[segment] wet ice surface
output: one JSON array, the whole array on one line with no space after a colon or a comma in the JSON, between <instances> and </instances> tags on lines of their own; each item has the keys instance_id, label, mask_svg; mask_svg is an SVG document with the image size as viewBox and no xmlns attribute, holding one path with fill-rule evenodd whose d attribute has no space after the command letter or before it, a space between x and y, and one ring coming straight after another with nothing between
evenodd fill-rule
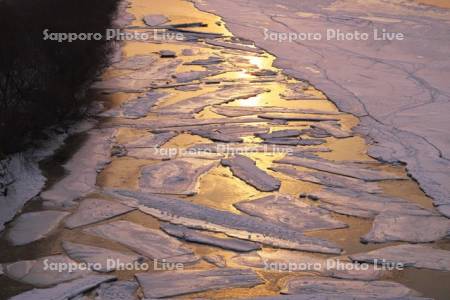
<instances>
[{"instance_id":1,"label":"wet ice surface","mask_svg":"<svg viewBox=\"0 0 450 300\"><path fill-rule=\"evenodd\" d=\"M270 269L284 271L289 270L289 263L291 267L290 272L307 273L318 274L322 276L344 279L350 279L355 280L368 281L380 279L383 275L383 271L375 269L375 267L370 267L365 270L360 270L356 269L350 270L344 270L334 267L327 266L327 260L321 257L317 257L312 255L299 252L295 252L283 250L278 250L271 252L259 251L256 253L244 254L240 254L233 257L232 261L242 266L252 267L260 269ZM315 266L313 270L305 270L299 266L310 264Z\"/></svg>"},{"instance_id":2,"label":"wet ice surface","mask_svg":"<svg viewBox=\"0 0 450 300\"><path fill-rule=\"evenodd\" d=\"M159 194L190 195L197 194L199 177L218 164L218 162L210 161L206 161L201 159L191 158L187 158L183 159L175 159L157 164L154 164L144 167L140 175L140 188L144 191Z\"/></svg>"},{"instance_id":3,"label":"wet ice surface","mask_svg":"<svg viewBox=\"0 0 450 300\"><path fill-rule=\"evenodd\" d=\"M134 210L134 208L129 207L116 202L99 199L88 198L82 201L79 206L76 212L69 217L65 221L65 226L72 229L78 227L106 220L114 217Z\"/></svg>"},{"instance_id":4,"label":"wet ice surface","mask_svg":"<svg viewBox=\"0 0 450 300\"><path fill-rule=\"evenodd\" d=\"M449 196L449 155L450 151L448 135L449 87L445 80L449 72L448 68L440 67L448 64L449 30L448 21L450 17L449 2L438 0L409 1L393 0L374 0L369 2L341 0L311 2L306 0L290 1L280 4L269 1L258 1L231 0L225 7L220 0L200 0L195 2L200 9L218 14L228 21L231 29L239 37L252 40L258 45L277 56L276 65L297 78L306 79L324 92L344 111L361 117L361 126L359 130L373 139L369 152L370 156L389 162L401 161L408 165L408 170L443 213L448 216ZM279 39L268 37L271 33L311 33L319 33L323 38L280 42ZM365 40L353 38L338 38L339 34L327 38L328 30L350 35L356 32L368 34L369 38ZM404 40L381 39L375 30L403 34ZM301 86L294 89L295 94L304 93ZM426 27L422 22L423 18L427 20ZM417 66L412 69L405 66ZM289 97L291 93L282 93Z\"/></svg>"},{"instance_id":5,"label":"wet ice surface","mask_svg":"<svg viewBox=\"0 0 450 300\"><path fill-rule=\"evenodd\" d=\"M285 280L282 284L282 292L285 294L308 294L313 295L317 294L322 295L344 295L351 298L354 297L382 298L386 299L395 298L400 298L404 299L411 296L418 296L418 293L398 283L383 281L375 281L367 282L327 279L308 279L292 278L292 277Z\"/></svg>"},{"instance_id":6,"label":"wet ice surface","mask_svg":"<svg viewBox=\"0 0 450 300\"><path fill-rule=\"evenodd\" d=\"M56 229L63 218L69 215L69 212L56 211L52 211L47 211L30 212L22 214L14 220L6 234L6 236L10 243L17 246L25 245L38 240L44 238L54 230Z\"/></svg>"},{"instance_id":7,"label":"wet ice surface","mask_svg":"<svg viewBox=\"0 0 450 300\"><path fill-rule=\"evenodd\" d=\"M100 272L109 272L113 271L118 268L118 264L112 265L110 261L119 261L125 264L129 264L142 262L145 258L134 254L129 254L120 252L98 247L90 246L83 244L74 243L66 241L62 241L62 247L69 257L76 261L81 262L94 264L98 264L98 267L94 268L95 271Z\"/></svg>"},{"instance_id":8,"label":"wet ice surface","mask_svg":"<svg viewBox=\"0 0 450 300\"><path fill-rule=\"evenodd\" d=\"M138 281L143 288L145 297L158 298L176 296L213 289L217 289L233 287L251 287L262 283L262 281L254 271L241 269L224 269L209 270L169 271L156 274L137 274Z\"/></svg>"},{"instance_id":9,"label":"wet ice surface","mask_svg":"<svg viewBox=\"0 0 450 300\"><path fill-rule=\"evenodd\" d=\"M405 265L417 268L422 268L447 271L450 271L450 251L436 249L427 245L399 245L395 246L387 247L365 253L351 255L350 258L355 261L365 261L375 263L378 261L381 262L383 258L387 261L395 263L401 263Z\"/></svg>"},{"instance_id":10,"label":"wet ice surface","mask_svg":"<svg viewBox=\"0 0 450 300\"><path fill-rule=\"evenodd\" d=\"M106 276L91 275L69 282L58 285L57 286L43 289L34 289L18 295L9 299L16 300L30 300L53 299L68 299L76 297L76 296L97 286L104 282L110 281L116 278L113 276Z\"/></svg>"},{"instance_id":11,"label":"wet ice surface","mask_svg":"<svg viewBox=\"0 0 450 300\"><path fill-rule=\"evenodd\" d=\"M117 221L110 223L91 227L84 230L85 233L116 241L151 259L161 260L164 259L170 262L194 262L198 259L189 248L184 247L179 241L171 237L160 231L149 229L134 223L126 221Z\"/></svg>"},{"instance_id":12,"label":"wet ice surface","mask_svg":"<svg viewBox=\"0 0 450 300\"><path fill-rule=\"evenodd\" d=\"M206 234L201 231L193 230L187 227L179 225L175 225L168 223L164 223L161 225L161 229L170 235L183 239L187 241L210 245L215 246L226 249L241 252L247 252L260 249L262 247L257 243L251 242L238 239L228 238L219 238Z\"/></svg>"},{"instance_id":13,"label":"wet ice surface","mask_svg":"<svg viewBox=\"0 0 450 300\"><path fill-rule=\"evenodd\" d=\"M430 292L417 282L424 277L444 282L448 279L448 244L443 240L448 234L449 222L431 207L431 202L408 177L403 167L375 161L366 156L366 143L353 129L359 119L340 111L318 90L306 82L295 80L272 66L273 57L248 41L232 37L218 17L200 12L188 2L177 0L157 1L151 4L140 0L133 0L127 10L136 16L129 26L145 31L145 24L184 34L183 41L124 42L121 59L115 61L94 87L108 108L98 115L99 123L67 157L59 174L48 174L52 179L41 195L44 205L58 211L59 218L49 218L29 225L28 214L43 214L41 202L37 201L7 226L5 234L30 243L12 254L18 248L5 242L0 264L7 276L0 277L11 288L3 293L9 297L24 292L13 299L62 299L75 297L91 299L136 299L170 297L217 299L252 298L259 296L277 297L280 293L295 294L295 299L390 297L414 298L420 294L412 290ZM371 264L367 270L335 270L326 266L327 259L341 260L355 267L359 261L374 263L375 258L401 263L413 268L399 273L378 270ZM100 268L91 272L77 272L60 276L41 270L42 259L48 258L85 263L98 263ZM151 269L125 271L107 267L108 259L139 265L150 263ZM320 270L297 272L269 268L291 263L298 264L310 263L320 265ZM183 270L165 269L162 260L174 264L181 263ZM444 271L424 275L423 269ZM58 284L50 288L27 290L54 284ZM433 246L411 243L434 242ZM99 276L109 271L114 277ZM413 253L406 260L405 251Z\"/></svg>"}]
</instances>

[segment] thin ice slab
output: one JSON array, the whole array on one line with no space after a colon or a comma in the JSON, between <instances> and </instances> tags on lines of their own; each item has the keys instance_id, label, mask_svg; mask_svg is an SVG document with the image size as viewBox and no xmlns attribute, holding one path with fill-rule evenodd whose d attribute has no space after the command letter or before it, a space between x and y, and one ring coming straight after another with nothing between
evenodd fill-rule
<instances>
[{"instance_id":1,"label":"thin ice slab","mask_svg":"<svg viewBox=\"0 0 450 300\"><path fill-rule=\"evenodd\" d=\"M323 130L332 136L338 138L345 138L350 137L353 135L351 133L342 129L341 128L331 124L325 123L320 123L310 126L313 128L315 128Z\"/></svg>"},{"instance_id":2,"label":"thin ice slab","mask_svg":"<svg viewBox=\"0 0 450 300\"><path fill-rule=\"evenodd\" d=\"M277 163L294 165L317 170L350 177L368 181L392 180L407 179L403 176L391 173L379 170L371 169L355 165L356 164L341 162L336 162L323 159L316 159L300 157L287 157L281 160L275 161Z\"/></svg>"},{"instance_id":3,"label":"thin ice slab","mask_svg":"<svg viewBox=\"0 0 450 300\"><path fill-rule=\"evenodd\" d=\"M211 56L206 59L200 59L194 60L190 62L185 63L185 65L201 65L199 66L210 65L219 64L224 62L224 58L215 56Z\"/></svg>"},{"instance_id":4,"label":"thin ice slab","mask_svg":"<svg viewBox=\"0 0 450 300\"><path fill-rule=\"evenodd\" d=\"M240 106L219 106L215 105L217 106L213 106L211 110L216 113L224 116L233 117L238 117L242 116L255 115L263 113L285 113L288 109L281 107L274 107L266 106L262 107ZM339 112L311 109L289 109L289 113L310 114L335 115L340 114Z\"/></svg>"},{"instance_id":5,"label":"thin ice slab","mask_svg":"<svg viewBox=\"0 0 450 300\"><path fill-rule=\"evenodd\" d=\"M126 118L136 119L137 118L142 118L146 116L150 113L153 106L158 102L168 97L169 94L157 91L153 91L148 93L144 96L128 101L121 105L122 112L122 116Z\"/></svg>"},{"instance_id":6,"label":"thin ice slab","mask_svg":"<svg viewBox=\"0 0 450 300\"><path fill-rule=\"evenodd\" d=\"M320 200L320 206L328 210L347 215L365 218L372 218L381 213L388 212L402 214L410 213L420 215L429 215L433 214L431 211L426 209L418 204L402 198L383 196L341 188L326 188L320 191L311 193L308 196Z\"/></svg>"},{"instance_id":7,"label":"thin ice slab","mask_svg":"<svg viewBox=\"0 0 450 300\"><path fill-rule=\"evenodd\" d=\"M138 298L136 292L139 286L137 282L133 281L118 281L116 282L104 283L99 286L95 291L95 296L96 294L95 300L137 300Z\"/></svg>"},{"instance_id":8,"label":"thin ice slab","mask_svg":"<svg viewBox=\"0 0 450 300\"><path fill-rule=\"evenodd\" d=\"M126 126L135 128L139 128L153 130L164 130L168 131L188 127L201 127L207 125L234 124L257 123L264 122L264 120L256 118L223 118L201 119L182 119L163 118L156 120L134 120L131 123L130 120L122 119L116 121L112 121L110 124L113 126Z\"/></svg>"},{"instance_id":9,"label":"thin ice slab","mask_svg":"<svg viewBox=\"0 0 450 300\"><path fill-rule=\"evenodd\" d=\"M206 77L211 76L217 75L217 73L212 71L189 71L187 72L177 73L172 77L179 83L185 83L194 81L202 79Z\"/></svg>"},{"instance_id":10,"label":"thin ice slab","mask_svg":"<svg viewBox=\"0 0 450 300\"><path fill-rule=\"evenodd\" d=\"M399 298L414 296L420 296L417 292L399 283L386 281L362 281L344 280L297 277L289 277L281 282L281 293L286 294L306 294L310 295L321 294L335 295L335 294L348 296L348 299L354 299L351 297L382 298L380 299Z\"/></svg>"},{"instance_id":11,"label":"thin ice slab","mask_svg":"<svg viewBox=\"0 0 450 300\"><path fill-rule=\"evenodd\" d=\"M124 190L107 191L112 195L119 197L131 198L136 200L141 204L139 208L143 212L151 215L161 220L195 229L200 229L224 233L229 236L252 241L281 248L326 253L337 254L341 252L341 249L333 243L317 238L306 236L297 231L250 216L240 215L195 204L180 199L164 196L147 194Z\"/></svg>"},{"instance_id":12,"label":"thin ice slab","mask_svg":"<svg viewBox=\"0 0 450 300\"><path fill-rule=\"evenodd\" d=\"M262 144L252 144L244 143L240 144L226 143L210 143L208 144L198 144L190 147L187 149L194 151L203 151L207 153L224 153L228 154L251 153L272 153L293 154L298 153L321 152L328 152L332 151L329 148L321 146L317 147L300 148L293 146L276 145Z\"/></svg>"},{"instance_id":13,"label":"thin ice slab","mask_svg":"<svg viewBox=\"0 0 450 300\"><path fill-rule=\"evenodd\" d=\"M204 126L200 128L196 128L188 129L192 134L196 134L213 140L223 141L228 143L233 142L241 142L243 136L252 136L255 134L263 133L267 133L269 129L265 126L238 125L230 124L225 124L220 126L214 125Z\"/></svg>"},{"instance_id":14,"label":"thin ice slab","mask_svg":"<svg viewBox=\"0 0 450 300\"><path fill-rule=\"evenodd\" d=\"M34 260L26 260L4 265L5 269L5 275L14 280L38 287L45 287L76 279L92 273L88 270L74 267L69 273L69 269L63 270L58 269L58 266L76 266L77 262L64 255L57 255L44 257Z\"/></svg>"},{"instance_id":15,"label":"thin ice slab","mask_svg":"<svg viewBox=\"0 0 450 300\"><path fill-rule=\"evenodd\" d=\"M191 134L196 135L212 140L212 141L232 143L238 143L243 141L242 138L234 136L229 134L223 133L217 130L194 129L193 129L191 129L190 132Z\"/></svg>"},{"instance_id":16,"label":"thin ice slab","mask_svg":"<svg viewBox=\"0 0 450 300\"><path fill-rule=\"evenodd\" d=\"M191 229L187 227L180 225L175 225L168 223L164 223L160 225L162 230L168 234L182 239L190 242L194 242L219 247L224 249L242 252L247 252L255 250L261 249L260 245L256 243L232 238L221 238L210 235L198 230Z\"/></svg>"},{"instance_id":17,"label":"thin ice slab","mask_svg":"<svg viewBox=\"0 0 450 300\"><path fill-rule=\"evenodd\" d=\"M116 251L98 247L75 243L67 241L63 241L62 246L68 256L74 260L95 266L94 271L103 272L110 272L116 270L119 266L119 264L133 264L144 260L144 257L134 254L127 254Z\"/></svg>"},{"instance_id":18,"label":"thin ice slab","mask_svg":"<svg viewBox=\"0 0 450 300\"><path fill-rule=\"evenodd\" d=\"M140 148L154 148L162 146L164 144L172 138L176 136L176 133L172 132L154 133L152 133L148 132L145 136L129 142L123 145L129 150L129 149Z\"/></svg>"},{"instance_id":19,"label":"thin ice slab","mask_svg":"<svg viewBox=\"0 0 450 300\"><path fill-rule=\"evenodd\" d=\"M311 139L291 138L269 138L263 140L263 143L268 144L281 145L302 146L314 146L321 145L327 142L323 139Z\"/></svg>"},{"instance_id":20,"label":"thin ice slab","mask_svg":"<svg viewBox=\"0 0 450 300\"><path fill-rule=\"evenodd\" d=\"M113 76L105 80L95 82L92 86L93 89L99 90L110 93L121 92L126 92L139 93L147 91L149 87L160 84L166 84L172 80L172 76L176 71L177 66L181 64L182 61L177 59L169 59L167 60L158 58L155 63L149 65L143 68L124 73L118 73L118 76Z\"/></svg>"},{"instance_id":21,"label":"thin ice slab","mask_svg":"<svg viewBox=\"0 0 450 300\"><path fill-rule=\"evenodd\" d=\"M253 270L221 268L210 270L196 270L174 271L151 273L144 273L136 274L139 283L143 289L145 297L152 298L174 297L191 293L228 288L247 287L251 287L264 283Z\"/></svg>"},{"instance_id":22,"label":"thin ice slab","mask_svg":"<svg viewBox=\"0 0 450 300\"><path fill-rule=\"evenodd\" d=\"M408 267L419 268L443 271L450 271L450 251L437 249L427 245L397 245L374 250L366 253L355 254L348 256L354 261L370 263L383 265L384 264L399 264Z\"/></svg>"},{"instance_id":23,"label":"thin ice slab","mask_svg":"<svg viewBox=\"0 0 450 300\"><path fill-rule=\"evenodd\" d=\"M299 137L302 133L302 131L301 130L291 129L285 129L283 130L279 130L268 133L254 134L258 137L262 139L267 139L282 138Z\"/></svg>"},{"instance_id":24,"label":"thin ice slab","mask_svg":"<svg viewBox=\"0 0 450 300\"><path fill-rule=\"evenodd\" d=\"M250 185L261 191L274 191L280 189L281 182L276 178L268 174L262 170L257 167L255 162L251 159L245 156L241 155L235 155L234 157L226 159L221 159L221 164L230 168L234 176L238 177Z\"/></svg>"},{"instance_id":25,"label":"thin ice slab","mask_svg":"<svg viewBox=\"0 0 450 300\"><path fill-rule=\"evenodd\" d=\"M65 226L71 229L82 226L95 223L109 219L129 212L135 209L113 201L93 198L89 198L82 201L76 212L70 216L65 220Z\"/></svg>"},{"instance_id":26,"label":"thin ice slab","mask_svg":"<svg viewBox=\"0 0 450 300\"><path fill-rule=\"evenodd\" d=\"M161 58L175 58L176 56L176 52L171 50L160 50L159 53Z\"/></svg>"},{"instance_id":27,"label":"thin ice slab","mask_svg":"<svg viewBox=\"0 0 450 300\"><path fill-rule=\"evenodd\" d=\"M183 158L179 159L174 159L147 166L142 169L139 179L139 185L142 190L151 193L181 195L193 195L197 193L199 188L199 178L214 167L218 165L218 162L209 160L193 158Z\"/></svg>"},{"instance_id":28,"label":"thin ice slab","mask_svg":"<svg viewBox=\"0 0 450 300\"><path fill-rule=\"evenodd\" d=\"M308 204L305 202L291 197L287 195L271 195L259 199L247 201L239 202L233 205L238 209L249 215L261 218L282 226L286 226L299 231L307 231L327 229L333 229L344 228L348 227L345 223L335 220L328 211Z\"/></svg>"},{"instance_id":29,"label":"thin ice slab","mask_svg":"<svg viewBox=\"0 0 450 300\"><path fill-rule=\"evenodd\" d=\"M254 47L250 45L234 43L216 39L216 40L209 39L205 41L207 44L215 46L220 47L237 50L249 52L252 52L260 54L264 53L264 51L258 48Z\"/></svg>"},{"instance_id":30,"label":"thin ice slab","mask_svg":"<svg viewBox=\"0 0 450 300\"><path fill-rule=\"evenodd\" d=\"M313 171L307 172L298 170L293 167L287 166L274 166L269 168L272 170L281 173L299 180L335 188L343 188L370 193L380 193L383 191L376 182L367 182L363 180L357 179L335 174L317 171Z\"/></svg>"},{"instance_id":31,"label":"thin ice slab","mask_svg":"<svg viewBox=\"0 0 450 300\"><path fill-rule=\"evenodd\" d=\"M169 20L166 16L162 15L147 15L143 17L143 19L144 23L149 26L156 26L161 25L168 22Z\"/></svg>"},{"instance_id":32,"label":"thin ice slab","mask_svg":"<svg viewBox=\"0 0 450 300\"><path fill-rule=\"evenodd\" d=\"M232 258L232 261L242 266L263 269L266 271L279 272L291 272L308 273L323 276L343 279L367 281L380 279L384 272L373 267L363 268L359 267L358 264L338 258L326 258L305 253L294 251L283 250L267 251L261 251L237 255Z\"/></svg>"},{"instance_id":33,"label":"thin ice slab","mask_svg":"<svg viewBox=\"0 0 450 300\"><path fill-rule=\"evenodd\" d=\"M225 258L221 255L206 255L208 256L203 256L203 260L204 260L207 262L220 268L223 268L227 266L227 264Z\"/></svg>"},{"instance_id":34,"label":"thin ice slab","mask_svg":"<svg viewBox=\"0 0 450 300\"><path fill-rule=\"evenodd\" d=\"M112 67L117 69L134 70L139 70L141 69L150 67L156 63L157 59L158 59L156 55L137 55L122 60L119 62L112 65Z\"/></svg>"},{"instance_id":35,"label":"thin ice slab","mask_svg":"<svg viewBox=\"0 0 450 300\"><path fill-rule=\"evenodd\" d=\"M72 282L64 283L60 284L54 287L43 289L35 289L31 290L10 298L10 300L44 300L42 299L51 300L65 300L70 299L84 292L94 288L102 283L114 280L117 277L113 276L105 276L90 275L85 277L71 281Z\"/></svg>"},{"instance_id":36,"label":"thin ice slab","mask_svg":"<svg viewBox=\"0 0 450 300\"><path fill-rule=\"evenodd\" d=\"M371 231L360 239L364 242L372 242L377 243L401 241L416 243L420 243L433 242L444 238L448 236L450 232L450 219L434 215L416 215L393 213L388 212L378 215L375 219Z\"/></svg>"},{"instance_id":37,"label":"thin ice slab","mask_svg":"<svg viewBox=\"0 0 450 300\"><path fill-rule=\"evenodd\" d=\"M179 262L183 263L194 262L198 260L194 253L189 249L183 246L183 244L176 239L165 234L158 230L151 229L128 221L116 221L111 223L96 226L85 229L84 232L93 235L118 242L130 248L138 253L151 259L160 260L164 259L168 262Z\"/></svg>"},{"instance_id":38,"label":"thin ice slab","mask_svg":"<svg viewBox=\"0 0 450 300\"><path fill-rule=\"evenodd\" d=\"M6 236L12 245L17 246L25 245L44 238L57 228L59 224L69 213L60 211L52 211L41 211L26 213L21 215L13 221L11 228L7 232Z\"/></svg>"},{"instance_id":39,"label":"thin ice slab","mask_svg":"<svg viewBox=\"0 0 450 300\"><path fill-rule=\"evenodd\" d=\"M220 104L232 101L238 99L247 99L268 91L268 89L249 85L232 85L228 86L222 87L216 91L205 93L201 95L188 98L166 106L160 108L158 111L164 113L181 113L186 114L199 112L207 106L216 104Z\"/></svg>"},{"instance_id":40,"label":"thin ice slab","mask_svg":"<svg viewBox=\"0 0 450 300\"><path fill-rule=\"evenodd\" d=\"M300 114L294 113L262 113L264 114L260 114L257 116L266 119L272 119L290 121L308 121L312 122L331 121L338 121L339 119L334 117L315 115Z\"/></svg>"}]
</instances>

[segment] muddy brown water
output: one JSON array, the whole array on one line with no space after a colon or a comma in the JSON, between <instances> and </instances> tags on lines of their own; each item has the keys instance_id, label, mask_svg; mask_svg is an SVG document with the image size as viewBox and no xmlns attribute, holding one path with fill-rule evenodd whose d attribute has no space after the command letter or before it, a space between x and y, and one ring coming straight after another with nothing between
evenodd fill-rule
<instances>
[{"instance_id":1,"label":"muddy brown water","mask_svg":"<svg viewBox=\"0 0 450 300\"><path fill-rule=\"evenodd\" d=\"M187 201L235 213L240 213L232 204L243 200L254 199L270 194L259 191L233 176L229 169L219 166L200 178L200 186L199 193L191 197L182 197ZM61 246L61 240L74 241L122 251L131 251L118 243L82 234L82 228L70 230L61 226L47 238L24 246L12 248L2 235L0 242L0 263L10 262L63 253ZM143 26L141 17L148 14L164 14L175 23L200 21L208 23L208 27L198 29L202 31L216 32L232 36L219 17L197 10L190 2L179 0L154 1L132 0L129 12L135 15L136 19L131 25ZM286 83L295 83L296 79L284 77L280 82L273 82L265 85L271 91L248 99L238 99L223 106L274 106L290 108L318 109L333 112L338 111L335 105L325 97L323 93L313 87L309 88L308 92L322 100L288 101L280 98L279 94L286 89ZM420 292L425 296L440 299L447 299L450 294L450 272L410 269L388 273L384 279L396 281ZM371 250L395 244L362 244L359 238L370 230L373 221L334 214L333 217L348 224L349 228L311 232L306 235L323 238L336 243L344 249L344 255ZM350 138L340 139L328 138L326 144L333 152L319 154L323 158L342 161L355 160L366 162L368 167L381 169L400 174L406 174L404 166L381 164L367 156L367 144L363 136L355 136ZM139 172L141 167L158 162L154 160L146 160L127 157L115 158L97 177L97 186L131 189L137 189ZM267 283L251 288L242 288L212 291L188 295L180 298L228 299L238 297L277 295L279 291L277 280L292 273L267 272L256 270ZM51 158L40 164L48 180L47 188L68 174L62 165L84 144L86 136L81 133L68 139L65 145ZM281 158L280 154L255 153L248 156L256 161L257 166L283 181L279 192L297 197L301 193L316 191L322 187L315 184L299 181L269 170L274 160ZM422 191L413 179L403 181L385 181L381 185L386 195L402 197L432 209L432 202ZM151 53L168 49L180 53L182 49L194 46L186 43L162 44L135 42L126 42L123 47L125 57ZM0 275L0 299L5 299L33 287L19 283ZM202 86L200 91L180 91L169 89L172 96L157 105L162 107L205 92L215 90L215 86ZM134 211L114 219L128 220L155 229L159 229L159 220L138 211ZM181 148L210 141L201 137L188 134L180 134L162 146ZM228 259L237 253L192 243L186 243L197 255L219 254ZM245 53L240 55L258 67L274 69L272 65L275 58L269 54L253 55ZM125 93L98 96L111 107L115 107L139 94ZM116 136L118 142L127 142L143 135L146 131L130 128L120 128ZM214 76L217 80L243 80L253 78L246 71L233 71ZM204 50L201 55L187 57L182 59L190 60L207 57L212 54L219 53L226 58L237 54L230 52L224 53L219 50L203 45L196 45ZM358 123L358 119L350 115L339 115L341 125L345 129L354 128ZM305 128L309 122L289 122L288 124L271 126L272 130L288 128ZM196 118L222 118L207 107L196 115ZM28 203L23 212L42 210L41 200L37 199ZM134 272L113 272L120 279L132 279ZM450 241L441 241L434 243L437 248L450 250ZM181 65L176 71L202 70L197 66L189 66ZM201 261L191 266L197 268L211 268L210 264ZM117 77L117 71L108 70L102 78ZM420 2L435 2L430 4L439 5L446 1L430 1ZM105 198L102 194L92 194L91 196ZM264 251L272 251L271 247L264 247ZM146 119L153 119L157 116L149 115Z\"/></svg>"}]
</instances>

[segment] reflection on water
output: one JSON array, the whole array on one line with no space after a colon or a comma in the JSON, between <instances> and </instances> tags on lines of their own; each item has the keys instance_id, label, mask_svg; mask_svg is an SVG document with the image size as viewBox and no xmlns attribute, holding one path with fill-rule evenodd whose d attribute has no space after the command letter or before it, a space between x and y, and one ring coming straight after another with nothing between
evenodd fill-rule
<instances>
[{"instance_id":1,"label":"reflection on water","mask_svg":"<svg viewBox=\"0 0 450 300\"><path fill-rule=\"evenodd\" d=\"M246 106L250 107L267 106L272 106L285 108L298 109L313 109L325 111L335 112L337 110L334 104L326 99L320 92L314 89L309 89L309 95L311 95L319 97L323 97L323 100L309 100L301 101L289 100L285 100L279 96L287 89L286 83L274 82L276 83L266 83L261 85L264 87L270 89L270 91L247 99L239 99L228 103L224 106Z\"/></svg>"}]
</instances>

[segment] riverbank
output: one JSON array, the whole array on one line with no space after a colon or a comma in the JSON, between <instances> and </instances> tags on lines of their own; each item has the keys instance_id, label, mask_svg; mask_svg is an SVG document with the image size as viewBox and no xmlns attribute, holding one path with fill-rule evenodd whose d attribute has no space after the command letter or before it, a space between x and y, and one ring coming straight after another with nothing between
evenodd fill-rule
<instances>
[{"instance_id":1,"label":"riverbank","mask_svg":"<svg viewBox=\"0 0 450 300\"><path fill-rule=\"evenodd\" d=\"M35 143L46 139L46 134L51 136L58 131L64 130L67 126L85 115L93 98L86 91L108 62L113 49L112 43L106 40L76 41L65 43L49 40L45 32L49 30L56 32L72 33L87 32L101 32L114 26L113 21L116 16L119 0L99 1L65 1L43 0L38 3L25 0L13 1L0 1L0 26L2 30L2 45L0 53L0 159L36 146ZM45 130L53 126L54 130Z\"/></svg>"}]
</instances>

